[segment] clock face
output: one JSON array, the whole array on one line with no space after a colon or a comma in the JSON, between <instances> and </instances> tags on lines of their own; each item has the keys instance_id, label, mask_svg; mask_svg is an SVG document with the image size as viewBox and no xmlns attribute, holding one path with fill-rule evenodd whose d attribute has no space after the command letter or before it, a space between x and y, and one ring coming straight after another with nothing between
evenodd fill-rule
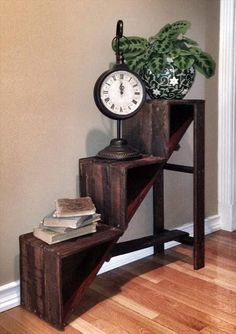
<instances>
[{"instance_id":1,"label":"clock face","mask_svg":"<svg viewBox=\"0 0 236 334\"><path fill-rule=\"evenodd\" d=\"M95 100L97 105L101 111L109 117L117 119L122 118L127 118L131 116L139 110L142 106L144 102L145 98L145 91L144 86L141 80L137 75L130 71L121 69L122 70L109 71L101 76L98 80L97 85L95 85Z\"/></svg>"}]
</instances>

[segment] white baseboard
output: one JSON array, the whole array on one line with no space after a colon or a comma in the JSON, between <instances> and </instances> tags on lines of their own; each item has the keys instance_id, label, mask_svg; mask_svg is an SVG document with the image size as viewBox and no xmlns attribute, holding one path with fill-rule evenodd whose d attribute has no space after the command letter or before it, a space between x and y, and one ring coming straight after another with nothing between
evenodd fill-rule
<instances>
[{"instance_id":1,"label":"white baseboard","mask_svg":"<svg viewBox=\"0 0 236 334\"><path fill-rule=\"evenodd\" d=\"M0 286L0 312L2 312L19 305L20 303L20 281L16 281L2 286Z\"/></svg>"},{"instance_id":2,"label":"white baseboard","mask_svg":"<svg viewBox=\"0 0 236 334\"><path fill-rule=\"evenodd\" d=\"M17 281L1 286L0 287L0 313L7 310L20 305L20 281ZM100 274L119 267L126 264L133 262L151 255L153 254L153 247L149 247L144 249L128 253L128 254L121 255L114 257L108 262L103 265L98 274ZM205 219L205 235L209 234L221 229L220 222L220 217L217 215ZM177 228L189 233L191 236L193 233L193 224L191 223L179 227ZM173 247L179 243L172 241L165 244L165 249Z\"/></svg>"}]
</instances>

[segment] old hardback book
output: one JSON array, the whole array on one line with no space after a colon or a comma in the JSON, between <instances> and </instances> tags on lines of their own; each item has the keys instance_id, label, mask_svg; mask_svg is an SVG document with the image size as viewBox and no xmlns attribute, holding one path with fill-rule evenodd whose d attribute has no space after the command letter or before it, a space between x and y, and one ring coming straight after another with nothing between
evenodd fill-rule
<instances>
[{"instance_id":1,"label":"old hardback book","mask_svg":"<svg viewBox=\"0 0 236 334\"><path fill-rule=\"evenodd\" d=\"M49 229L38 227L34 228L33 231L33 235L37 238L49 244L53 244L67 240L96 232L96 227L97 223L95 221L94 223L75 229L68 229L64 232L61 232Z\"/></svg>"},{"instance_id":2,"label":"old hardback book","mask_svg":"<svg viewBox=\"0 0 236 334\"><path fill-rule=\"evenodd\" d=\"M51 213L45 217L44 218L41 225L44 227L63 227L76 228L84 226L96 221L100 220L101 215L97 213L90 215L82 216L62 217L55 217L55 212Z\"/></svg>"},{"instance_id":3,"label":"old hardback book","mask_svg":"<svg viewBox=\"0 0 236 334\"><path fill-rule=\"evenodd\" d=\"M65 198L57 199L55 203L56 208L55 215L57 217L64 217L79 216L90 215L96 213L96 209L91 197L86 196L88 197L81 197L73 199L67 198Z\"/></svg>"}]
</instances>

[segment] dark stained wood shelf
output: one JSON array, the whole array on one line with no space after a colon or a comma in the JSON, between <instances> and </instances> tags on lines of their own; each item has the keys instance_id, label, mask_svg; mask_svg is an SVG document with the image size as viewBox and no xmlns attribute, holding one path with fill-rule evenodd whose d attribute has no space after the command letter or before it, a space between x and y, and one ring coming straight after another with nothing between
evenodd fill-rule
<instances>
[{"instance_id":1,"label":"dark stained wood shelf","mask_svg":"<svg viewBox=\"0 0 236 334\"><path fill-rule=\"evenodd\" d=\"M200 100L149 100L138 114L134 115L132 118L128 119L123 122L123 137L128 140L129 144L135 148L137 148L139 152L146 154L168 158L170 157L173 151L179 149L179 143L191 123L194 119L194 113L196 109L204 108L204 101Z\"/></svg>"},{"instance_id":2,"label":"dark stained wood shelf","mask_svg":"<svg viewBox=\"0 0 236 334\"><path fill-rule=\"evenodd\" d=\"M144 156L143 158L135 160L123 161L102 160L102 159L95 157L80 159L80 187L82 196L91 196L96 206L97 210L101 213L103 222L109 225L115 226L121 228L124 232L127 227L129 222L144 198L152 186L154 181L163 168L166 161L165 158L150 156Z\"/></svg>"},{"instance_id":3,"label":"dark stained wood shelf","mask_svg":"<svg viewBox=\"0 0 236 334\"><path fill-rule=\"evenodd\" d=\"M48 245L42 241L33 237L32 233L20 236L21 290L21 302L23 306L57 328L62 330L75 305L79 303L86 290L94 279L102 264L113 256L152 246L155 254L164 253L164 244L173 240L193 246L193 266L195 270L204 267L204 247L205 243L204 234L204 100L152 100L147 102L142 110L133 117L123 122L123 135L131 146L139 150L142 154L142 158L126 161L107 160L96 157L79 159L80 196L91 196L97 209L101 216L103 224L99 225L98 230L95 234L78 238L53 245ZM166 230L164 222L164 169L193 174L193 237L189 236L187 232L179 230ZM153 188L153 235L133 240L117 243L120 236L125 233L129 223L145 197L151 188ZM193 166L176 165L168 163L171 154L180 148L179 143L184 134L193 121Z\"/></svg>"},{"instance_id":4,"label":"dark stained wood shelf","mask_svg":"<svg viewBox=\"0 0 236 334\"><path fill-rule=\"evenodd\" d=\"M153 246L157 244L163 244L170 241L180 241L184 239L182 238L186 238L190 235L188 233L180 230L164 230L157 235L153 235L133 240L124 242L120 242L115 245L114 246L111 252L112 252L112 256L115 256L142 249L148 247Z\"/></svg>"},{"instance_id":5,"label":"dark stained wood shelf","mask_svg":"<svg viewBox=\"0 0 236 334\"><path fill-rule=\"evenodd\" d=\"M194 167L189 166L179 165L174 164L166 163L164 169L167 170L182 172L187 173L193 174L194 172Z\"/></svg>"},{"instance_id":6,"label":"dark stained wood shelf","mask_svg":"<svg viewBox=\"0 0 236 334\"><path fill-rule=\"evenodd\" d=\"M79 303L87 288L92 282L103 263L110 258L110 252L114 243L116 242L122 233L119 229L102 224L98 224L97 232L92 234L50 245L36 238L30 233L20 236L20 261L21 283L21 305L30 311L34 313L57 328L62 330L74 307Z\"/></svg>"}]
</instances>

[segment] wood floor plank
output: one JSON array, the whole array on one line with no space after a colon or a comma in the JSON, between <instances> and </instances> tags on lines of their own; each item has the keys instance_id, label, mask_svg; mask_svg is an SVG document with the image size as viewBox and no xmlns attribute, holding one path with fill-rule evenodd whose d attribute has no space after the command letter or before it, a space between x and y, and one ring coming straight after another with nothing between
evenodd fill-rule
<instances>
[{"instance_id":1,"label":"wood floor plank","mask_svg":"<svg viewBox=\"0 0 236 334\"><path fill-rule=\"evenodd\" d=\"M223 330L220 328L218 328L209 326L200 331L201 334L231 334L235 332L230 332Z\"/></svg>"},{"instance_id":2,"label":"wood floor plank","mask_svg":"<svg viewBox=\"0 0 236 334\"><path fill-rule=\"evenodd\" d=\"M235 326L236 324L236 318L232 315L225 312L217 308L217 305L210 305L204 302L192 297L191 292L191 290L189 290L189 294L180 292L179 286L168 281L163 281L159 283L156 286L157 291L162 293L162 294L170 296L175 300L181 301L183 303L194 308L201 309L206 313L210 315L214 316L217 311L217 317L222 320L230 323ZM206 297L206 302L207 300L207 295ZM191 299L188 297L191 296Z\"/></svg>"},{"instance_id":3,"label":"wood floor plank","mask_svg":"<svg viewBox=\"0 0 236 334\"><path fill-rule=\"evenodd\" d=\"M191 294L196 295L198 299L205 301L207 294L207 303L218 304L220 309L222 309L226 312L231 313L235 311L236 305L236 292L217 285L211 281L206 281L198 277L192 276L187 273L176 270L167 266L165 266L149 272L144 275L140 276L144 278L153 282L159 283L162 279L166 279L170 281L179 284L185 290L187 286L191 286ZM132 273L138 273L137 268L131 268Z\"/></svg>"},{"instance_id":4,"label":"wood floor plank","mask_svg":"<svg viewBox=\"0 0 236 334\"><path fill-rule=\"evenodd\" d=\"M139 303L135 302L133 299L129 298L126 297L121 294L117 295L111 297L110 294L107 289L102 288L100 285L93 285L91 288L91 289L100 293L104 296L105 296L122 305L128 309L130 309L137 313L146 317L150 319L153 319L159 315L159 313L154 311L154 310L148 308Z\"/></svg>"},{"instance_id":5,"label":"wood floor plank","mask_svg":"<svg viewBox=\"0 0 236 334\"><path fill-rule=\"evenodd\" d=\"M176 270L201 279L209 282L213 282L219 286L223 286L222 287L233 291L236 292L236 281L231 277L227 277L227 274L223 270L222 275L218 275L217 273L217 269L220 270L220 267L216 267L213 271L213 267L209 264L209 268L207 262L205 268L203 268L197 271L193 271L192 269L192 265L184 261L176 260L175 262L171 261L171 263L168 259L168 255L166 258L160 258L156 260L157 262L172 268Z\"/></svg>"},{"instance_id":6,"label":"wood floor plank","mask_svg":"<svg viewBox=\"0 0 236 334\"><path fill-rule=\"evenodd\" d=\"M70 326L78 330L82 333L99 334L103 334L107 333L103 331L94 326L88 322L81 318L77 318L77 319L70 323Z\"/></svg>"},{"instance_id":7,"label":"wood floor plank","mask_svg":"<svg viewBox=\"0 0 236 334\"><path fill-rule=\"evenodd\" d=\"M9 317L7 313L5 312L0 314L0 333L3 334L8 334L12 333L9 328L8 324L9 320Z\"/></svg>"},{"instance_id":8,"label":"wood floor plank","mask_svg":"<svg viewBox=\"0 0 236 334\"><path fill-rule=\"evenodd\" d=\"M80 319L89 322L92 326L101 330L108 334L113 333L114 328L117 328L117 333L135 333L164 334L174 334L178 333L161 324L143 316L132 310L128 309L109 298L103 301L88 311L89 315L85 313L80 314ZM100 322L97 322L97 319L103 319L104 321L102 325L107 324L106 328L102 327ZM97 292L93 290L93 294L97 295ZM74 322L69 325L73 326ZM87 334L87 332L81 332Z\"/></svg>"},{"instance_id":9,"label":"wood floor plank","mask_svg":"<svg viewBox=\"0 0 236 334\"><path fill-rule=\"evenodd\" d=\"M175 319L175 317L171 316L172 315L168 316L164 314L160 314L160 316L156 318L156 321L166 327L173 330L177 333L182 334L198 334L199 332L200 331L196 328L195 330L189 321L186 325L183 321L180 321L180 319Z\"/></svg>"},{"instance_id":10,"label":"wood floor plank","mask_svg":"<svg viewBox=\"0 0 236 334\"><path fill-rule=\"evenodd\" d=\"M119 296L124 296L133 300L135 300L136 303L141 304L147 308L154 310L161 314L154 320L161 319L165 319L169 318L165 325L175 322L176 326L171 328L180 333L185 332L191 333L195 333L195 330L199 330L207 325L185 313L178 312L181 304L171 299L156 293L155 289L155 285L147 288L146 285L147 282L139 277L132 279L125 287L120 290ZM110 293L110 298L114 298L113 296L112 287L109 287L109 283L111 280L107 282L103 280L103 282L99 281L100 285L97 285L97 292L98 290L102 293ZM126 277L124 273L118 276ZM142 294L138 293L138 291L142 291ZM118 303L120 299L116 299Z\"/></svg>"},{"instance_id":11,"label":"wood floor plank","mask_svg":"<svg viewBox=\"0 0 236 334\"><path fill-rule=\"evenodd\" d=\"M220 245L220 250L216 251L215 247L207 247L206 245L206 253L205 258L207 263L211 263L216 265L219 268L224 268L234 272L236 271L235 265L236 261L236 251L234 252L235 256L227 256L229 257L224 256L222 249L224 249ZM191 251L189 248L181 246L182 247L176 248L175 254L182 254L186 255L191 256ZM215 245L215 242L213 242L213 245Z\"/></svg>"},{"instance_id":12,"label":"wood floor plank","mask_svg":"<svg viewBox=\"0 0 236 334\"><path fill-rule=\"evenodd\" d=\"M44 333L51 334L58 334L62 332L60 331L51 326L51 325L40 319L33 314L27 311L20 307L16 307L8 311L0 314L0 325L6 333L23 334L40 334ZM67 326L64 332L66 334L81 334L73 328L69 326ZM2 334L1 330L0 334Z\"/></svg>"}]
</instances>

